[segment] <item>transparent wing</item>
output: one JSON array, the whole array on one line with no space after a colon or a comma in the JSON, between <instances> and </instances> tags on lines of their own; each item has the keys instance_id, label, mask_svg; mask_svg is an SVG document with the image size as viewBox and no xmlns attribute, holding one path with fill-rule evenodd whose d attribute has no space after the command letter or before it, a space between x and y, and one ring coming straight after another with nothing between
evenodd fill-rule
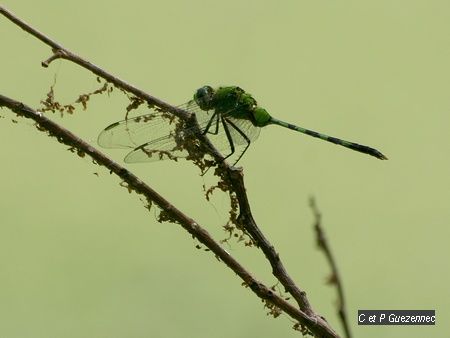
<instances>
[{"instance_id":1,"label":"transparent wing","mask_svg":"<svg viewBox=\"0 0 450 338\"><path fill-rule=\"evenodd\" d=\"M233 123L232 127L229 127L230 133L235 144L240 145L245 145L249 142L255 141L259 136L261 128L254 126L250 120L243 119L229 118L224 118L229 124ZM245 134L246 138L241 134Z\"/></svg>"},{"instance_id":2,"label":"transparent wing","mask_svg":"<svg viewBox=\"0 0 450 338\"><path fill-rule=\"evenodd\" d=\"M168 159L186 158L189 153L178 145L183 144L185 137L191 132L187 129L176 134L174 132L171 134L145 143L137 147L127 154L124 160L127 163L150 162Z\"/></svg>"},{"instance_id":3,"label":"transparent wing","mask_svg":"<svg viewBox=\"0 0 450 338\"><path fill-rule=\"evenodd\" d=\"M238 119L230 117L225 117L225 122L230 133L231 140L236 149L241 146L246 146L250 143L254 141L258 138L260 132L260 128L253 125L251 121L243 119ZM219 130L217 135L209 133L207 135L210 140L218 150L226 152L231 150L230 141L227 136L222 121L220 121L219 126ZM223 155L227 155L227 153Z\"/></svg>"},{"instance_id":4,"label":"transparent wing","mask_svg":"<svg viewBox=\"0 0 450 338\"><path fill-rule=\"evenodd\" d=\"M185 137L191 135L195 129L185 129L175 135L175 132L143 144L137 147L125 156L125 163L151 162L167 159L173 159L184 158L189 154L185 150L180 148L177 144L183 144ZM259 136L260 128L254 126L251 121L240 119L231 118L225 119L231 137L231 141L236 149L242 146L247 146L249 142L254 141ZM200 125L200 129L203 133L209 126L207 135L213 145L226 156L231 152L231 146L222 123L221 119L210 121L213 115L210 111L209 118ZM249 139L247 140L243 135L243 134Z\"/></svg>"},{"instance_id":5,"label":"transparent wing","mask_svg":"<svg viewBox=\"0 0 450 338\"><path fill-rule=\"evenodd\" d=\"M155 140L170 134L174 124L178 119L169 113L161 112L153 112L151 113L123 120L112 124L104 129L99 135L97 141L99 145L105 148L135 148L151 140ZM193 100L178 107L195 113L200 123L204 123L208 118L208 114L199 107Z\"/></svg>"},{"instance_id":6,"label":"transparent wing","mask_svg":"<svg viewBox=\"0 0 450 338\"><path fill-rule=\"evenodd\" d=\"M157 112L147 114L123 120L112 124L104 129L98 136L98 144L105 148L132 148L125 158L125 162L130 163L159 161L158 160L183 158L187 156L187 151L181 149L178 145L183 143L185 137L195 132L196 128L187 128L175 134L175 125L179 120L169 113ZM202 110L193 100L178 107L195 113L201 132L206 132L208 137L216 148L223 152L225 156L231 153L231 141L236 149L241 146L246 146L259 136L260 128L254 126L250 120L232 118L229 113L223 115L224 119L214 114L214 110L206 111ZM223 123L227 125L230 134L231 140L227 137Z\"/></svg>"}]
</instances>

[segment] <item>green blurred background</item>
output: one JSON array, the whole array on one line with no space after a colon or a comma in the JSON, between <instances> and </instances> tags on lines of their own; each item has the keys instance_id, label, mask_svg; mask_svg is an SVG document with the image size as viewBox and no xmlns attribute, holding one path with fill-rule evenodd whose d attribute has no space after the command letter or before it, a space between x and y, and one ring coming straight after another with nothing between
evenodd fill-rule
<instances>
[{"instance_id":1,"label":"green blurred background","mask_svg":"<svg viewBox=\"0 0 450 338\"><path fill-rule=\"evenodd\" d=\"M290 273L307 292L314 308L342 333L334 308L335 291L324 284L329 268L315 245L308 199L313 194L324 216L324 224L343 277L354 337L447 337L450 299L449 295L450 143L450 2L437 0L321 1L291 1L271 3L258 1L37 1L9 0L2 3L17 15L74 52L173 105L186 102L200 85L239 85L253 94L274 116L299 125L378 148L391 159L385 162L275 126L266 128L240 163L244 167L247 188L256 220L279 251ZM235 275L209 253L195 249L196 242L177 225L156 223L155 211L148 212L135 194L128 194L115 176L68 151L66 147L38 132L30 121L18 119L7 109L0 110L1 169L0 182L0 337L299 337L287 315L272 320L260 302ZM1 93L37 107L57 75L55 97L65 103L98 87L95 77L69 62L56 61L46 70L39 63L50 56L50 49L0 16L1 58ZM226 237L221 228L228 216L228 197L217 192L212 202L205 202L201 185L213 183L211 176L203 178L191 163L169 161L128 167L219 239ZM104 126L123 118L126 99L118 93L91 98L88 111L77 110L74 116L52 117L93 144ZM437 309L436 327L357 327L357 309ZM269 285L275 283L260 252L233 242L226 248ZM107 151L120 162L124 151Z\"/></svg>"}]
</instances>

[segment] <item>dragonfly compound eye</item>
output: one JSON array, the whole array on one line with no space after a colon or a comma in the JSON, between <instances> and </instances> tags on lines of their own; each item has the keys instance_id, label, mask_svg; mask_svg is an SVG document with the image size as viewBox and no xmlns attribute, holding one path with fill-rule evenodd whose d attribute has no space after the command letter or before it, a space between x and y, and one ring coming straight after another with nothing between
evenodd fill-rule
<instances>
[{"instance_id":1,"label":"dragonfly compound eye","mask_svg":"<svg viewBox=\"0 0 450 338\"><path fill-rule=\"evenodd\" d=\"M194 95L194 99L195 101L202 110L210 110L212 107L212 102L214 94L214 89L210 86L204 86L200 88L199 88Z\"/></svg>"}]
</instances>

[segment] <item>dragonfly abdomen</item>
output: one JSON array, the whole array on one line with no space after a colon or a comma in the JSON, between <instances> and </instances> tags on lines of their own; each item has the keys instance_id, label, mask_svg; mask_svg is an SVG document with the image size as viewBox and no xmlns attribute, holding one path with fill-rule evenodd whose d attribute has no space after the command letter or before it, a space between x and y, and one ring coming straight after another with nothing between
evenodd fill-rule
<instances>
[{"instance_id":1,"label":"dragonfly abdomen","mask_svg":"<svg viewBox=\"0 0 450 338\"><path fill-rule=\"evenodd\" d=\"M367 146L352 142L341 139L304 128L276 119L272 117L269 123L279 125L308 135L317 138L357 151L363 153L373 156L379 159L385 160L388 158L377 150L373 148Z\"/></svg>"}]
</instances>

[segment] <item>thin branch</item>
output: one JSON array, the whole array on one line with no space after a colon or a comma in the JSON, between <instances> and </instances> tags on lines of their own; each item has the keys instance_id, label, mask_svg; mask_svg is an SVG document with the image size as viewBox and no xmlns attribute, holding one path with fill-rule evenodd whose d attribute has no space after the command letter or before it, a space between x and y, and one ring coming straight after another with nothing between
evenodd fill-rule
<instances>
[{"instance_id":1,"label":"thin branch","mask_svg":"<svg viewBox=\"0 0 450 338\"><path fill-rule=\"evenodd\" d=\"M0 13L24 30L44 43L52 48L53 55L41 64L46 67L53 61L56 59L61 58L69 60L75 63L119 87L147 101L150 105L154 105L179 117L185 120L189 117L186 111L173 106L157 98L150 95L143 91L108 73L99 67L85 60L66 49L61 45L35 29L21 19L17 17L5 8L0 5Z\"/></svg>"},{"instance_id":2,"label":"thin branch","mask_svg":"<svg viewBox=\"0 0 450 338\"><path fill-rule=\"evenodd\" d=\"M277 252L258 227L252 215L246 192L242 171L229 166L223 159L222 155L213 147L207 138L199 133L200 142L206 145L205 152L211 155L215 160L218 166L215 172L222 180L228 184L227 188L230 194L234 193L238 201L240 214L238 218L246 232L252 237L258 247L262 250L272 266L274 276L281 282L285 289L296 301L300 309L299 313L303 314L301 323L305 325L315 334L320 337L338 337L323 317L314 312L310 305L305 292L299 288L288 274ZM173 106L152 96L103 70L99 67L85 60L64 48L62 46L36 30L8 11L0 5L0 13L9 19L24 30L37 38L52 48L53 55L43 62L43 66L47 66L55 59L62 58L75 63L112 83L117 87L131 93L164 111L171 113L185 121L196 124L194 114ZM114 167L113 171L123 179L139 193L149 192L150 187L143 184L140 180L118 164L109 160L104 159L98 163L105 164L106 163ZM180 212L170 205L166 205L161 196L148 194L148 198L155 201L168 215L168 219L174 219L192 233L194 227L186 225L192 223L181 224ZM82 142L71 145L89 154L96 154L97 150L90 146L88 151L81 149ZM247 276L246 283L256 292L254 288L260 290L260 283L251 280L247 283ZM48 127L51 120L45 120L40 116L40 125L44 124ZM266 294L263 298L264 292L257 292L263 299L268 299ZM282 304L285 308L279 307L288 313L286 305ZM279 299L275 302L270 301L277 306Z\"/></svg>"},{"instance_id":3,"label":"thin branch","mask_svg":"<svg viewBox=\"0 0 450 338\"><path fill-rule=\"evenodd\" d=\"M337 307L338 317L339 317L344 330L345 336L347 338L351 338L351 333L347 315L346 310L345 300L342 282L335 259L332 253L327 239L321 223L321 214L317 207L315 200L312 196L310 199L310 206L313 212L315 220L314 224L314 228L316 233L316 239L317 245L323 252L330 266L331 271L331 275L328 281L331 284L336 286L337 294L338 294Z\"/></svg>"},{"instance_id":4,"label":"thin branch","mask_svg":"<svg viewBox=\"0 0 450 338\"><path fill-rule=\"evenodd\" d=\"M232 180L233 188L236 192L238 199L240 212L239 219L241 223L245 224L245 228L249 233L254 241L259 245L272 267L273 273L285 288L287 292L289 292L299 304L300 308L310 315L314 315L314 312L306 296L306 292L299 289L287 272L278 254L273 246L267 239L257 225L252 215L243 180L243 176L242 172L233 171L232 174L234 179Z\"/></svg>"}]
</instances>

